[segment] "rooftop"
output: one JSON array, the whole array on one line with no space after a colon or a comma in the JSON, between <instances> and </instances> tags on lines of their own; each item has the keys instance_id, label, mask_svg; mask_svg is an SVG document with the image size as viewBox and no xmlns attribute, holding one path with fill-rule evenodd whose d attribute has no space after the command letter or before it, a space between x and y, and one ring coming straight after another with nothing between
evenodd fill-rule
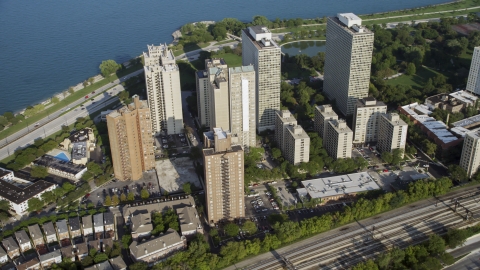
<instances>
[{"instance_id":1,"label":"rooftop","mask_svg":"<svg viewBox=\"0 0 480 270\"><path fill-rule=\"evenodd\" d=\"M103 217L104 221L104 225L114 225L114 216L112 212L105 212Z\"/></svg>"},{"instance_id":2,"label":"rooftop","mask_svg":"<svg viewBox=\"0 0 480 270\"><path fill-rule=\"evenodd\" d=\"M76 244L77 254L79 254L79 255L88 253L88 248L87 243L78 243L80 244Z\"/></svg>"},{"instance_id":3,"label":"rooftop","mask_svg":"<svg viewBox=\"0 0 480 270\"><path fill-rule=\"evenodd\" d=\"M135 215L131 218L132 228L132 233L142 234L153 230L153 226L151 220L151 214L149 213L141 213L136 215Z\"/></svg>"},{"instance_id":4,"label":"rooftop","mask_svg":"<svg viewBox=\"0 0 480 270\"><path fill-rule=\"evenodd\" d=\"M297 139L308 139L310 138L308 135L300 125L296 125L292 126L287 126L287 129L292 137L296 140Z\"/></svg>"},{"instance_id":5,"label":"rooftop","mask_svg":"<svg viewBox=\"0 0 480 270\"><path fill-rule=\"evenodd\" d=\"M12 173L14 172L6 169L0 168L0 179L1 179L5 176L10 174L14 174Z\"/></svg>"},{"instance_id":6,"label":"rooftop","mask_svg":"<svg viewBox=\"0 0 480 270\"><path fill-rule=\"evenodd\" d=\"M176 200L157 203L148 204L136 206L123 206L122 213L124 218L131 217L138 214L144 213L159 212L163 212L169 209L174 208L172 209L182 208L188 206L195 206L195 202L191 196L189 196L185 199Z\"/></svg>"},{"instance_id":7,"label":"rooftop","mask_svg":"<svg viewBox=\"0 0 480 270\"><path fill-rule=\"evenodd\" d=\"M375 98L371 97L367 97L359 99L358 99L355 106L363 108L364 107L377 107L382 106L386 107L387 106L384 102L380 101L377 101Z\"/></svg>"},{"instance_id":8,"label":"rooftop","mask_svg":"<svg viewBox=\"0 0 480 270\"><path fill-rule=\"evenodd\" d=\"M12 251L18 249L19 249L19 247L17 243L13 238L12 236L9 237L2 240L2 244L5 249L7 252Z\"/></svg>"},{"instance_id":9,"label":"rooftop","mask_svg":"<svg viewBox=\"0 0 480 270\"><path fill-rule=\"evenodd\" d=\"M266 30L262 30L262 26L252 26L250 27L242 30L251 41L258 50L269 50L274 49L281 50L281 49L275 41L271 39L272 33L265 27ZM251 35L254 34L255 36Z\"/></svg>"},{"instance_id":10,"label":"rooftop","mask_svg":"<svg viewBox=\"0 0 480 270\"><path fill-rule=\"evenodd\" d=\"M61 250L55 250L53 251L43 255L40 255L39 258L41 262L45 262L58 257L60 256L61 258Z\"/></svg>"},{"instance_id":11,"label":"rooftop","mask_svg":"<svg viewBox=\"0 0 480 270\"><path fill-rule=\"evenodd\" d=\"M463 91L459 91L448 94L452 97L455 98L460 101L467 104L474 104L478 98L478 97L466 91L462 90Z\"/></svg>"},{"instance_id":12,"label":"rooftop","mask_svg":"<svg viewBox=\"0 0 480 270\"><path fill-rule=\"evenodd\" d=\"M34 259L28 261L24 263L17 266L17 270L23 270L34 269L38 269L41 267L37 266L40 262L38 258L34 258Z\"/></svg>"},{"instance_id":13,"label":"rooftop","mask_svg":"<svg viewBox=\"0 0 480 270\"><path fill-rule=\"evenodd\" d=\"M57 230L59 234L66 233L68 233L68 227L66 221L67 220L60 220L56 222Z\"/></svg>"},{"instance_id":14,"label":"rooftop","mask_svg":"<svg viewBox=\"0 0 480 270\"><path fill-rule=\"evenodd\" d=\"M31 237L33 241L40 239L44 240L43 239L43 235L38 224L36 224L28 226L28 230Z\"/></svg>"},{"instance_id":15,"label":"rooftop","mask_svg":"<svg viewBox=\"0 0 480 270\"><path fill-rule=\"evenodd\" d=\"M109 261L105 261L94 265L90 267L85 268L85 270L113 270L112 266L110 265Z\"/></svg>"},{"instance_id":16,"label":"rooftop","mask_svg":"<svg viewBox=\"0 0 480 270\"><path fill-rule=\"evenodd\" d=\"M132 242L130 246L130 250L133 256L137 258L142 257L148 254L153 254L165 248L167 248L176 244L183 242L183 240L178 233L178 232L170 228L169 228L166 233L150 240L143 242L139 243L135 241Z\"/></svg>"},{"instance_id":17,"label":"rooftop","mask_svg":"<svg viewBox=\"0 0 480 270\"><path fill-rule=\"evenodd\" d=\"M333 110L332 106L328 104L324 105L322 105L316 106L316 110L320 112L324 117L334 117L338 118L338 116Z\"/></svg>"},{"instance_id":18,"label":"rooftop","mask_svg":"<svg viewBox=\"0 0 480 270\"><path fill-rule=\"evenodd\" d=\"M62 258L63 257L73 258L75 256L73 250L73 246L71 245L63 247L61 249Z\"/></svg>"},{"instance_id":19,"label":"rooftop","mask_svg":"<svg viewBox=\"0 0 480 270\"><path fill-rule=\"evenodd\" d=\"M0 246L0 257L2 257L6 255L7 255L7 254L4 248Z\"/></svg>"},{"instance_id":20,"label":"rooftop","mask_svg":"<svg viewBox=\"0 0 480 270\"><path fill-rule=\"evenodd\" d=\"M125 262L124 261L121 256L120 256L113 258L109 260L114 270L121 270L126 268L127 267Z\"/></svg>"},{"instance_id":21,"label":"rooftop","mask_svg":"<svg viewBox=\"0 0 480 270\"><path fill-rule=\"evenodd\" d=\"M72 143L81 142L87 142L89 138L88 134L93 132L92 129L88 128L84 128L76 132L69 137L69 138Z\"/></svg>"},{"instance_id":22,"label":"rooftop","mask_svg":"<svg viewBox=\"0 0 480 270\"><path fill-rule=\"evenodd\" d=\"M231 148L226 151L215 152L214 148L204 148L203 151L204 155L206 156L218 154L222 155L223 154L231 152L236 152L243 151L242 147L239 145L232 145Z\"/></svg>"},{"instance_id":23,"label":"rooftop","mask_svg":"<svg viewBox=\"0 0 480 270\"><path fill-rule=\"evenodd\" d=\"M73 217L69 218L68 222L70 226L70 230L73 231L81 230L80 229L80 222L79 217Z\"/></svg>"},{"instance_id":24,"label":"rooftop","mask_svg":"<svg viewBox=\"0 0 480 270\"><path fill-rule=\"evenodd\" d=\"M276 111L277 117L281 122L285 124L286 123L291 123L296 124L297 122L297 121L290 112L291 111L286 110L282 110L280 111Z\"/></svg>"},{"instance_id":25,"label":"rooftop","mask_svg":"<svg viewBox=\"0 0 480 270\"><path fill-rule=\"evenodd\" d=\"M452 126L457 127L463 127L468 128L472 126L475 126L480 125L480 115L476 115L465 119L460 120L451 124Z\"/></svg>"},{"instance_id":26,"label":"rooftop","mask_svg":"<svg viewBox=\"0 0 480 270\"><path fill-rule=\"evenodd\" d=\"M373 34L369 29L361 25L362 21L359 17L352 13L339 13L336 17L332 17L328 18L333 21L338 25L343 27L348 32L353 35Z\"/></svg>"},{"instance_id":27,"label":"rooftop","mask_svg":"<svg viewBox=\"0 0 480 270\"><path fill-rule=\"evenodd\" d=\"M53 186L55 186L55 184L41 180L35 182L25 187L21 187L8 182L0 178L0 196L16 204L20 204L28 200L36 195Z\"/></svg>"},{"instance_id":28,"label":"rooftop","mask_svg":"<svg viewBox=\"0 0 480 270\"><path fill-rule=\"evenodd\" d=\"M71 163L70 162L62 161L54 157L47 155L45 155L32 162L36 165L43 166L67 173L75 175L81 172L87 168L85 166Z\"/></svg>"},{"instance_id":29,"label":"rooftop","mask_svg":"<svg viewBox=\"0 0 480 270\"><path fill-rule=\"evenodd\" d=\"M334 120L329 120L328 123L330 125L334 128L337 133L353 133L353 131L346 125L346 121L343 119L337 119L339 120L332 119Z\"/></svg>"},{"instance_id":30,"label":"rooftop","mask_svg":"<svg viewBox=\"0 0 480 270\"><path fill-rule=\"evenodd\" d=\"M358 173L314 179L310 180L302 181L302 183L311 198L323 198L340 195L341 194L348 194L380 189L380 188L373 179L367 172Z\"/></svg>"},{"instance_id":31,"label":"rooftop","mask_svg":"<svg viewBox=\"0 0 480 270\"><path fill-rule=\"evenodd\" d=\"M47 237L50 235L55 235L56 233L55 229L52 222L48 222L43 224L43 228L44 232Z\"/></svg>"},{"instance_id":32,"label":"rooftop","mask_svg":"<svg viewBox=\"0 0 480 270\"><path fill-rule=\"evenodd\" d=\"M93 216L93 221L94 227L101 226L103 227L103 213L100 213Z\"/></svg>"},{"instance_id":33,"label":"rooftop","mask_svg":"<svg viewBox=\"0 0 480 270\"><path fill-rule=\"evenodd\" d=\"M26 231L22 230L15 232L15 237L17 241L20 245L28 243L30 243L30 239L27 234Z\"/></svg>"},{"instance_id":34,"label":"rooftop","mask_svg":"<svg viewBox=\"0 0 480 270\"><path fill-rule=\"evenodd\" d=\"M82 217L82 222L83 228L92 228L93 223L92 221L92 217L91 215L87 215L87 216Z\"/></svg>"},{"instance_id":35,"label":"rooftop","mask_svg":"<svg viewBox=\"0 0 480 270\"><path fill-rule=\"evenodd\" d=\"M201 222L198 215L197 210L193 207L184 207L176 210L180 223L180 228L182 233L202 228Z\"/></svg>"},{"instance_id":36,"label":"rooftop","mask_svg":"<svg viewBox=\"0 0 480 270\"><path fill-rule=\"evenodd\" d=\"M229 68L229 73L240 73L249 72L253 72L255 71L253 65L247 65L249 66L245 66Z\"/></svg>"}]
</instances>

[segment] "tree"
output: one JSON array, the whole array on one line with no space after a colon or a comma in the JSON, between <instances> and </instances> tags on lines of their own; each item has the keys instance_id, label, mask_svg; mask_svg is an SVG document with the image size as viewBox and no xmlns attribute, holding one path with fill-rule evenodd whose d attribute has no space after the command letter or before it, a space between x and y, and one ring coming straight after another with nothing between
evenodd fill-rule
<instances>
[{"instance_id":1,"label":"tree","mask_svg":"<svg viewBox=\"0 0 480 270\"><path fill-rule=\"evenodd\" d=\"M393 160L393 156L390 152L386 151L381 154L382 160L387 163L391 164Z\"/></svg>"},{"instance_id":2,"label":"tree","mask_svg":"<svg viewBox=\"0 0 480 270\"><path fill-rule=\"evenodd\" d=\"M458 246L463 246L468 236L467 232L466 230L450 229L449 229L446 236L445 241L448 246L448 247L452 249L457 247Z\"/></svg>"},{"instance_id":3,"label":"tree","mask_svg":"<svg viewBox=\"0 0 480 270\"><path fill-rule=\"evenodd\" d=\"M442 237L436 234L432 234L431 236L430 234L429 240L427 245L427 249L431 255L437 255L444 252L445 248L445 242Z\"/></svg>"},{"instance_id":4,"label":"tree","mask_svg":"<svg viewBox=\"0 0 480 270\"><path fill-rule=\"evenodd\" d=\"M231 237L232 237L236 236L239 232L239 228L236 224L232 223L229 223L224 227L225 233Z\"/></svg>"},{"instance_id":5,"label":"tree","mask_svg":"<svg viewBox=\"0 0 480 270\"><path fill-rule=\"evenodd\" d=\"M150 195L148 191L146 189L142 189L141 192L141 198L144 200L148 199Z\"/></svg>"},{"instance_id":6,"label":"tree","mask_svg":"<svg viewBox=\"0 0 480 270\"><path fill-rule=\"evenodd\" d=\"M4 200L0 200L0 210L5 211L5 212L9 210L10 208L10 203L8 201Z\"/></svg>"},{"instance_id":7,"label":"tree","mask_svg":"<svg viewBox=\"0 0 480 270\"><path fill-rule=\"evenodd\" d=\"M437 147L438 146L434 143L433 143L427 139L425 139L422 143L425 149L426 154L430 156L435 154Z\"/></svg>"},{"instance_id":8,"label":"tree","mask_svg":"<svg viewBox=\"0 0 480 270\"><path fill-rule=\"evenodd\" d=\"M0 212L0 222L4 223L4 222L8 220L9 218L8 214L4 212Z\"/></svg>"},{"instance_id":9,"label":"tree","mask_svg":"<svg viewBox=\"0 0 480 270\"><path fill-rule=\"evenodd\" d=\"M147 263L142 262L138 262L136 263L135 263L129 266L129 270L147 270L148 268L148 267Z\"/></svg>"},{"instance_id":10,"label":"tree","mask_svg":"<svg viewBox=\"0 0 480 270\"><path fill-rule=\"evenodd\" d=\"M121 68L121 65L117 63L113 60L105 60L107 61L102 61L102 62L99 67L99 68L101 72L104 77L107 77Z\"/></svg>"},{"instance_id":11,"label":"tree","mask_svg":"<svg viewBox=\"0 0 480 270\"><path fill-rule=\"evenodd\" d=\"M112 204L112 197L111 199L110 195L108 195L105 197L104 204L104 205L109 206Z\"/></svg>"},{"instance_id":12,"label":"tree","mask_svg":"<svg viewBox=\"0 0 480 270\"><path fill-rule=\"evenodd\" d=\"M187 182L183 184L182 187L183 191L187 194L191 194L192 190L191 189L191 183L189 182Z\"/></svg>"},{"instance_id":13,"label":"tree","mask_svg":"<svg viewBox=\"0 0 480 270\"><path fill-rule=\"evenodd\" d=\"M112 206L116 206L118 205L120 201L119 202L119 198L117 194L116 194L112 196Z\"/></svg>"},{"instance_id":14,"label":"tree","mask_svg":"<svg viewBox=\"0 0 480 270\"><path fill-rule=\"evenodd\" d=\"M93 264L93 258L89 256L85 256L87 257L83 258L81 262L82 266L87 267Z\"/></svg>"},{"instance_id":15,"label":"tree","mask_svg":"<svg viewBox=\"0 0 480 270\"><path fill-rule=\"evenodd\" d=\"M97 263L98 263L108 260L108 256L104 253L99 252L99 253L96 254L94 258L94 262Z\"/></svg>"},{"instance_id":16,"label":"tree","mask_svg":"<svg viewBox=\"0 0 480 270\"><path fill-rule=\"evenodd\" d=\"M122 202L126 202L127 200L127 195L126 197L125 193L122 193L120 197L120 201Z\"/></svg>"},{"instance_id":17,"label":"tree","mask_svg":"<svg viewBox=\"0 0 480 270\"><path fill-rule=\"evenodd\" d=\"M448 169L449 170L451 179L457 181L462 182L467 180L468 178L466 171L461 167L459 165L453 164L449 166Z\"/></svg>"},{"instance_id":18,"label":"tree","mask_svg":"<svg viewBox=\"0 0 480 270\"><path fill-rule=\"evenodd\" d=\"M69 87L68 92L71 94L75 93L74 92L74 88L73 87Z\"/></svg>"},{"instance_id":19,"label":"tree","mask_svg":"<svg viewBox=\"0 0 480 270\"><path fill-rule=\"evenodd\" d=\"M54 96L56 97L52 97L51 99L51 103L56 104L60 101L58 97Z\"/></svg>"},{"instance_id":20,"label":"tree","mask_svg":"<svg viewBox=\"0 0 480 270\"><path fill-rule=\"evenodd\" d=\"M44 202L39 199L34 197L29 200L28 201L28 209L26 209L30 212L37 211L37 212L41 210L43 208L44 204Z\"/></svg>"},{"instance_id":21,"label":"tree","mask_svg":"<svg viewBox=\"0 0 480 270\"><path fill-rule=\"evenodd\" d=\"M33 166L31 172L31 176L35 178L37 178L44 179L47 175L48 177L48 169L46 167L42 166Z\"/></svg>"},{"instance_id":22,"label":"tree","mask_svg":"<svg viewBox=\"0 0 480 270\"><path fill-rule=\"evenodd\" d=\"M131 192L129 192L127 196L128 201L134 201L135 199L135 195Z\"/></svg>"},{"instance_id":23,"label":"tree","mask_svg":"<svg viewBox=\"0 0 480 270\"><path fill-rule=\"evenodd\" d=\"M227 35L227 31L226 27L222 24L220 23L216 23L212 30L212 33L214 37L217 41L220 41L226 39Z\"/></svg>"},{"instance_id":24,"label":"tree","mask_svg":"<svg viewBox=\"0 0 480 270\"><path fill-rule=\"evenodd\" d=\"M247 232L251 235L255 234L256 233L258 229L255 223L249 220L247 220L243 225L242 230Z\"/></svg>"},{"instance_id":25,"label":"tree","mask_svg":"<svg viewBox=\"0 0 480 270\"><path fill-rule=\"evenodd\" d=\"M415 75L416 71L416 68L414 63L408 63L406 70L406 74L409 75Z\"/></svg>"},{"instance_id":26,"label":"tree","mask_svg":"<svg viewBox=\"0 0 480 270\"><path fill-rule=\"evenodd\" d=\"M95 176L102 174L104 172L100 165L93 161L87 163L87 170Z\"/></svg>"}]
</instances>

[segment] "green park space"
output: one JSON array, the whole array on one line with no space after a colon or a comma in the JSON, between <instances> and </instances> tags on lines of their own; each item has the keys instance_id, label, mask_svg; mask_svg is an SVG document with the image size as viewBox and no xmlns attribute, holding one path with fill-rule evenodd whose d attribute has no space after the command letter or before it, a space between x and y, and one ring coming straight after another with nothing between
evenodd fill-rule
<instances>
[{"instance_id":1,"label":"green park space","mask_svg":"<svg viewBox=\"0 0 480 270\"><path fill-rule=\"evenodd\" d=\"M200 42L202 43L194 44L190 43L186 44L181 48L183 49L173 50L174 56L178 56L185 53L203 48L204 48L210 45L210 43L208 42Z\"/></svg>"},{"instance_id":2,"label":"green park space","mask_svg":"<svg viewBox=\"0 0 480 270\"><path fill-rule=\"evenodd\" d=\"M392 79L386 80L386 84L389 85L399 85L410 86L419 90L421 90L426 83L430 78L432 79L439 74L442 74L439 72L424 66L422 66L417 70L416 74L412 75L408 75L404 74L398 77ZM446 76L448 80L448 74L443 74L445 76Z\"/></svg>"}]
</instances>

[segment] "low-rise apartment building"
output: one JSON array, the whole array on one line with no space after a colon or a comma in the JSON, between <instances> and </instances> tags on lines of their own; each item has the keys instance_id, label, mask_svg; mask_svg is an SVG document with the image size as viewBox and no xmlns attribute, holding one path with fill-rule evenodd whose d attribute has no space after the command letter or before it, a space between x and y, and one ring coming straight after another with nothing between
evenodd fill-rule
<instances>
[{"instance_id":1,"label":"low-rise apartment building","mask_svg":"<svg viewBox=\"0 0 480 270\"><path fill-rule=\"evenodd\" d=\"M5 251L3 247L0 246L0 263L2 264L7 262L8 260L8 255L6 251Z\"/></svg>"},{"instance_id":2,"label":"low-rise apartment building","mask_svg":"<svg viewBox=\"0 0 480 270\"><path fill-rule=\"evenodd\" d=\"M38 258L34 258L24 263L17 265L17 270L39 270L41 269L41 265L39 260Z\"/></svg>"},{"instance_id":3,"label":"low-rise apartment building","mask_svg":"<svg viewBox=\"0 0 480 270\"><path fill-rule=\"evenodd\" d=\"M28 201L32 198L36 198L41 199L41 195L47 191L51 191L55 189L57 185L52 183L47 182L42 180L37 181L34 183L21 179L15 177L13 172L6 169L0 168L0 200L5 200L9 202L10 208L18 214L22 215L27 213L28 207Z\"/></svg>"},{"instance_id":4,"label":"low-rise apartment building","mask_svg":"<svg viewBox=\"0 0 480 270\"><path fill-rule=\"evenodd\" d=\"M92 217L91 215L87 215L87 216L82 217L82 229L84 237L89 237L87 236L93 235L93 228Z\"/></svg>"},{"instance_id":5,"label":"low-rise apartment building","mask_svg":"<svg viewBox=\"0 0 480 270\"><path fill-rule=\"evenodd\" d=\"M347 126L345 121L341 119L338 120L331 120L327 122L325 136L323 140L323 145L325 149L330 156L335 159L344 158L351 158L352 150L353 131Z\"/></svg>"},{"instance_id":6,"label":"low-rise apartment building","mask_svg":"<svg viewBox=\"0 0 480 270\"><path fill-rule=\"evenodd\" d=\"M147 236L150 236L150 234L153 229L153 225L151 221L151 214L149 213L143 213L135 215L131 218L131 226L130 226L132 238L134 240L138 240L139 238L143 238Z\"/></svg>"},{"instance_id":7,"label":"low-rise apartment building","mask_svg":"<svg viewBox=\"0 0 480 270\"><path fill-rule=\"evenodd\" d=\"M59 250L55 250L53 251L43 255L40 255L39 258L42 268L46 269L50 268L53 263L57 264L62 262L62 258L61 251Z\"/></svg>"},{"instance_id":8,"label":"low-rise apartment building","mask_svg":"<svg viewBox=\"0 0 480 270\"><path fill-rule=\"evenodd\" d=\"M49 173L75 181L79 181L83 174L87 171L87 167L83 165L79 164L75 164L68 162L60 160L54 157L47 155L38 158L32 163L37 166L42 166L46 167Z\"/></svg>"},{"instance_id":9,"label":"low-rise apartment building","mask_svg":"<svg viewBox=\"0 0 480 270\"><path fill-rule=\"evenodd\" d=\"M106 212L105 211L103 220L104 222L104 226L105 234L106 234L105 238L111 238L115 237L114 230L115 232L114 219L114 214L111 212Z\"/></svg>"},{"instance_id":10,"label":"low-rise apartment building","mask_svg":"<svg viewBox=\"0 0 480 270\"><path fill-rule=\"evenodd\" d=\"M17 243L12 236L9 237L2 240L2 244L5 249L5 250L7 253L9 258L12 259L18 257L20 254L20 249Z\"/></svg>"},{"instance_id":11,"label":"low-rise apartment building","mask_svg":"<svg viewBox=\"0 0 480 270\"><path fill-rule=\"evenodd\" d=\"M75 245L76 254L77 258L79 261L83 260L87 255L88 257L88 246L86 242L82 242L84 243L79 243Z\"/></svg>"},{"instance_id":12,"label":"low-rise apartment building","mask_svg":"<svg viewBox=\"0 0 480 270\"><path fill-rule=\"evenodd\" d=\"M109 261L113 269L114 270L126 270L127 266L125 262L120 255L116 257L109 260Z\"/></svg>"},{"instance_id":13,"label":"low-rise apartment building","mask_svg":"<svg viewBox=\"0 0 480 270\"><path fill-rule=\"evenodd\" d=\"M178 251L183 250L187 247L187 241L185 237L180 235L173 229L169 228L166 233L150 240L139 243L137 241L133 241L130 246L130 251L131 257L134 262L143 262L152 265L156 262L161 261Z\"/></svg>"},{"instance_id":14,"label":"low-rise apartment building","mask_svg":"<svg viewBox=\"0 0 480 270\"><path fill-rule=\"evenodd\" d=\"M69 231L72 239L74 239L78 237L81 237L82 235L79 217L72 217L71 219L70 217L68 221L69 225Z\"/></svg>"},{"instance_id":15,"label":"low-rise apartment building","mask_svg":"<svg viewBox=\"0 0 480 270\"><path fill-rule=\"evenodd\" d=\"M48 222L43 224L43 229L45 236L47 244L58 241L57 236L57 234L52 222Z\"/></svg>"},{"instance_id":16,"label":"low-rise apartment building","mask_svg":"<svg viewBox=\"0 0 480 270\"><path fill-rule=\"evenodd\" d=\"M180 228L181 232L183 236L193 235L197 233L202 233L203 235L203 230L202 223L200 220L199 216L195 207L184 207L176 210L176 212L179 218Z\"/></svg>"},{"instance_id":17,"label":"low-rise apartment building","mask_svg":"<svg viewBox=\"0 0 480 270\"><path fill-rule=\"evenodd\" d=\"M45 244L44 237L42 233L38 224L36 224L28 226L28 230L31 238L35 247L39 246L43 246Z\"/></svg>"},{"instance_id":18,"label":"low-rise apartment building","mask_svg":"<svg viewBox=\"0 0 480 270\"><path fill-rule=\"evenodd\" d=\"M93 222L95 237L95 239L101 239L103 238L104 230L103 217L103 213L100 213L93 216Z\"/></svg>"},{"instance_id":19,"label":"low-rise apartment building","mask_svg":"<svg viewBox=\"0 0 480 270\"><path fill-rule=\"evenodd\" d=\"M32 249L32 245L30 239L27 234L24 230L21 230L14 233L16 239L20 247L21 252L24 252L28 250Z\"/></svg>"},{"instance_id":20,"label":"low-rise apartment building","mask_svg":"<svg viewBox=\"0 0 480 270\"><path fill-rule=\"evenodd\" d=\"M58 239L61 241L65 239L69 238L69 234L68 227L66 221L67 220L60 220L56 222L57 231L58 235Z\"/></svg>"}]
</instances>

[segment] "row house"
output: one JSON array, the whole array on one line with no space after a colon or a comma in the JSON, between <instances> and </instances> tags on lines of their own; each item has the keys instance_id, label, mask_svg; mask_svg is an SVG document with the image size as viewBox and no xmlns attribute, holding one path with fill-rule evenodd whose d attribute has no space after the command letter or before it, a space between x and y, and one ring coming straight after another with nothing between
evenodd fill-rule
<instances>
[{"instance_id":1,"label":"row house","mask_svg":"<svg viewBox=\"0 0 480 270\"><path fill-rule=\"evenodd\" d=\"M19 256L20 254L20 249L17 243L13 238L12 236L9 237L2 240L2 244L5 249L5 250L7 253L9 258L12 259Z\"/></svg>"},{"instance_id":2,"label":"row house","mask_svg":"<svg viewBox=\"0 0 480 270\"><path fill-rule=\"evenodd\" d=\"M27 234L24 230L21 230L14 233L16 239L20 247L21 252L24 252L28 250L32 249L32 245L30 239Z\"/></svg>"}]
</instances>

